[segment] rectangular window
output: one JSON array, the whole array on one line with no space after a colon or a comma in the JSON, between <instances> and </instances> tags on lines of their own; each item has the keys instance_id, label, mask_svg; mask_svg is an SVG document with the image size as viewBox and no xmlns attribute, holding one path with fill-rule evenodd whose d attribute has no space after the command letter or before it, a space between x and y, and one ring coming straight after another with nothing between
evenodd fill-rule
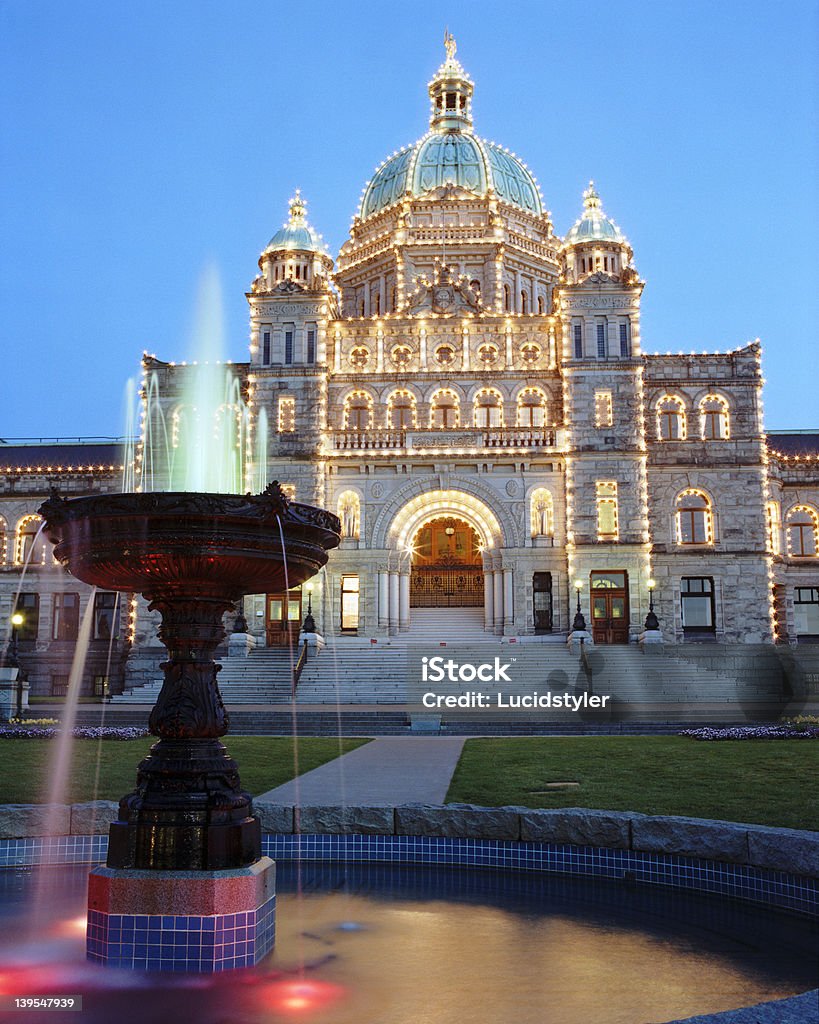
<instances>
[{"instance_id":1,"label":"rectangular window","mask_svg":"<svg viewBox=\"0 0 819 1024\"><path fill-rule=\"evenodd\" d=\"M94 614L94 640L109 640L117 637L119 631L118 594L110 592L98 592L95 597Z\"/></svg>"},{"instance_id":2,"label":"rectangular window","mask_svg":"<svg viewBox=\"0 0 819 1024\"><path fill-rule=\"evenodd\" d=\"M286 325L285 328L284 359L285 364L289 365L293 363L294 325Z\"/></svg>"},{"instance_id":3,"label":"rectangular window","mask_svg":"<svg viewBox=\"0 0 819 1024\"><path fill-rule=\"evenodd\" d=\"M610 391L595 391L595 427L610 427L613 423L613 408L612 395Z\"/></svg>"},{"instance_id":4,"label":"rectangular window","mask_svg":"<svg viewBox=\"0 0 819 1024\"><path fill-rule=\"evenodd\" d=\"M797 636L819 636L819 587L796 587L794 593L794 623Z\"/></svg>"},{"instance_id":5,"label":"rectangular window","mask_svg":"<svg viewBox=\"0 0 819 1024\"><path fill-rule=\"evenodd\" d=\"M360 581L358 575L344 575L341 581L341 630L346 631L358 630L359 622L359 603Z\"/></svg>"},{"instance_id":6,"label":"rectangular window","mask_svg":"<svg viewBox=\"0 0 819 1024\"><path fill-rule=\"evenodd\" d=\"M605 322L598 322L596 325L597 359L606 359L607 354L606 337L606 326Z\"/></svg>"},{"instance_id":7,"label":"rectangular window","mask_svg":"<svg viewBox=\"0 0 819 1024\"><path fill-rule=\"evenodd\" d=\"M618 517L617 486L616 482L606 481L597 481L596 486L597 514L597 526L598 540L610 542L618 540Z\"/></svg>"},{"instance_id":8,"label":"rectangular window","mask_svg":"<svg viewBox=\"0 0 819 1024\"><path fill-rule=\"evenodd\" d=\"M14 608L14 612L23 615L23 623L17 627L17 639L23 642L36 640L39 632L39 594L33 593L19 593Z\"/></svg>"},{"instance_id":9,"label":"rectangular window","mask_svg":"<svg viewBox=\"0 0 819 1024\"><path fill-rule=\"evenodd\" d=\"M66 697L69 683L69 675L51 675L51 695L57 697Z\"/></svg>"},{"instance_id":10,"label":"rectangular window","mask_svg":"<svg viewBox=\"0 0 819 1024\"><path fill-rule=\"evenodd\" d=\"M269 365L271 360L271 335L270 331L265 331L263 334L263 352L262 361L264 365Z\"/></svg>"},{"instance_id":11,"label":"rectangular window","mask_svg":"<svg viewBox=\"0 0 819 1024\"><path fill-rule=\"evenodd\" d=\"M316 361L316 328L312 325L308 325L306 333L306 362L313 365Z\"/></svg>"},{"instance_id":12,"label":"rectangular window","mask_svg":"<svg viewBox=\"0 0 819 1024\"><path fill-rule=\"evenodd\" d=\"M574 346L574 357L581 360L583 357L582 324L574 324L573 328Z\"/></svg>"},{"instance_id":13,"label":"rectangular window","mask_svg":"<svg viewBox=\"0 0 819 1024\"><path fill-rule=\"evenodd\" d=\"M280 397L278 404L278 427L279 433L293 433L295 430L295 399L292 397Z\"/></svg>"},{"instance_id":14,"label":"rectangular window","mask_svg":"<svg viewBox=\"0 0 819 1024\"><path fill-rule=\"evenodd\" d=\"M681 578L681 614L684 633L711 633L715 632L714 617L714 593L713 578L707 577Z\"/></svg>"},{"instance_id":15,"label":"rectangular window","mask_svg":"<svg viewBox=\"0 0 819 1024\"><path fill-rule=\"evenodd\" d=\"M629 358L631 355L630 324L627 320L626 322L620 322L619 329L620 355L623 358Z\"/></svg>"},{"instance_id":16,"label":"rectangular window","mask_svg":"<svg viewBox=\"0 0 819 1024\"><path fill-rule=\"evenodd\" d=\"M52 640L73 641L77 639L79 624L79 594L75 593L54 594Z\"/></svg>"},{"instance_id":17,"label":"rectangular window","mask_svg":"<svg viewBox=\"0 0 819 1024\"><path fill-rule=\"evenodd\" d=\"M110 694L109 682L110 682L109 676L105 675L95 675L93 678L93 694L98 697L107 698Z\"/></svg>"}]
</instances>

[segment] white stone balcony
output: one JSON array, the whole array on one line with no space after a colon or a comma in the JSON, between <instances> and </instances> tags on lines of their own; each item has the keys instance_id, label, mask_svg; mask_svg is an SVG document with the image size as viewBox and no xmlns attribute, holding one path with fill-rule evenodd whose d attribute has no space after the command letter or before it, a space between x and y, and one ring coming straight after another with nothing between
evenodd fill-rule
<instances>
[{"instance_id":1,"label":"white stone balcony","mask_svg":"<svg viewBox=\"0 0 819 1024\"><path fill-rule=\"evenodd\" d=\"M464 427L466 428L389 430L383 429L359 430L335 430L330 433L330 448L335 451L367 451L374 450L397 451L439 451L524 450L554 448L558 443L557 432L554 428L542 427Z\"/></svg>"}]
</instances>

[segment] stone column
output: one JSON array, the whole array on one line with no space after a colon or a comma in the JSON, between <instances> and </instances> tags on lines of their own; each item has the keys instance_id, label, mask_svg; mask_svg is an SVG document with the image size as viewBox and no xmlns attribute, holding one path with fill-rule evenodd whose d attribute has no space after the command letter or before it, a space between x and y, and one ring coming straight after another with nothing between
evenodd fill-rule
<instances>
[{"instance_id":1,"label":"stone column","mask_svg":"<svg viewBox=\"0 0 819 1024\"><path fill-rule=\"evenodd\" d=\"M484 594L485 630L491 632L494 628L494 575L492 570L484 570Z\"/></svg>"},{"instance_id":2,"label":"stone column","mask_svg":"<svg viewBox=\"0 0 819 1024\"><path fill-rule=\"evenodd\" d=\"M379 570L378 575L378 621L379 627L387 630L389 625L389 575L387 571L383 570Z\"/></svg>"},{"instance_id":3,"label":"stone column","mask_svg":"<svg viewBox=\"0 0 819 1024\"><path fill-rule=\"evenodd\" d=\"M408 631L410 624L410 572L406 570L400 573L399 580L399 629L402 631Z\"/></svg>"},{"instance_id":4,"label":"stone column","mask_svg":"<svg viewBox=\"0 0 819 1024\"><path fill-rule=\"evenodd\" d=\"M391 634L397 632L399 627L399 606L400 602L399 591L399 572L391 570L389 574L389 631Z\"/></svg>"},{"instance_id":5,"label":"stone column","mask_svg":"<svg viewBox=\"0 0 819 1024\"><path fill-rule=\"evenodd\" d=\"M427 339L427 334L425 329L421 328L420 332L419 349L419 355L420 369L425 370L428 364Z\"/></svg>"},{"instance_id":6,"label":"stone column","mask_svg":"<svg viewBox=\"0 0 819 1024\"><path fill-rule=\"evenodd\" d=\"M503 635L504 623L503 596L503 571L497 568L494 572L494 631L496 635Z\"/></svg>"},{"instance_id":7,"label":"stone column","mask_svg":"<svg viewBox=\"0 0 819 1024\"><path fill-rule=\"evenodd\" d=\"M506 568L503 570L504 592L504 630L511 629L514 623L514 611L513 568Z\"/></svg>"}]
</instances>

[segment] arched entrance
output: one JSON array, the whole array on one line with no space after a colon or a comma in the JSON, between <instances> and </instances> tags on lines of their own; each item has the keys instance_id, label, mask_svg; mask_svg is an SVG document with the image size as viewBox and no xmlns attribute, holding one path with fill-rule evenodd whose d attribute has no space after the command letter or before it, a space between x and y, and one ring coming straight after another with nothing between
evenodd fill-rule
<instances>
[{"instance_id":1,"label":"arched entrance","mask_svg":"<svg viewBox=\"0 0 819 1024\"><path fill-rule=\"evenodd\" d=\"M513 620L513 568L503 565L504 534L498 516L486 501L471 492L454 489L428 489L409 498L384 525L384 541L389 553L387 562L378 573L378 625L390 634L411 629L411 608L433 608L456 624L459 620L459 608L483 606L483 614L478 613L478 629L501 635Z\"/></svg>"},{"instance_id":2,"label":"arched entrance","mask_svg":"<svg viewBox=\"0 0 819 1024\"><path fill-rule=\"evenodd\" d=\"M418 529L411 542L410 606L418 608L479 607L484 604L484 577L481 540L470 524L460 517L449 516L432 519Z\"/></svg>"}]
</instances>

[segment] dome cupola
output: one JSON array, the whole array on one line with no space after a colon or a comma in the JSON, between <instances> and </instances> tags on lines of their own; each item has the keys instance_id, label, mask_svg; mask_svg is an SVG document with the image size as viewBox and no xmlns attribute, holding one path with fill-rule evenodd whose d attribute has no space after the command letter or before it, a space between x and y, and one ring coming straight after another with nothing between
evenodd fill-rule
<instances>
[{"instance_id":1,"label":"dome cupola","mask_svg":"<svg viewBox=\"0 0 819 1024\"><path fill-rule=\"evenodd\" d=\"M472 128L471 102L474 90L474 85L455 56L457 46L454 38L447 30L444 40L447 58L435 74L428 87L432 106L430 122L431 129L436 132L459 131Z\"/></svg>"},{"instance_id":2,"label":"dome cupola","mask_svg":"<svg viewBox=\"0 0 819 1024\"><path fill-rule=\"evenodd\" d=\"M633 253L627 238L615 222L604 213L600 197L592 180L583 194L584 213L567 232L563 241L562 253L564 260L564 282L577 283L594 274L604 274L623 282L626 277L637 276L630 265Z\"/></svg>"},{"instance_id":3,"label":"dome cupola","mask_svg":"<svg viewBox=\"0 0 819 1024\"><path fill-rule=\"evenodd\" d=\"M306 202L297 189L289 204L289 220L280 230L276 232L259 258L259 266L262 272L253 285L255 291L269 291L278 287L309 289L324 287L333 267L333 262L321 237L306 220Z\"/></svg>"}]
</instances>

